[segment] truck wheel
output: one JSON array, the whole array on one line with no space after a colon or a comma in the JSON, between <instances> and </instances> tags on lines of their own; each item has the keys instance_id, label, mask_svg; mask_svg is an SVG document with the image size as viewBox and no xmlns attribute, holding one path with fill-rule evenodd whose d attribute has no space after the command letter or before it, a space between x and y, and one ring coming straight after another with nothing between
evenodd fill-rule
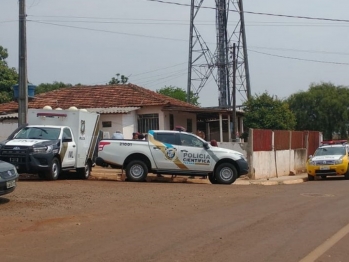
<instances>
[{"instance_id":1,"label":"truck wheel","mask_svg":"<svg viewBox=\"0 0 349 262\"><path fill-rule=\"evenodd\" d=\"M140 182L144 181L147 176L148 172L148 168L144 162L143 161L135 160L129 163L126 168L126 176L128 181L136 182Z\"/></svg>"},{"instance_id":2,"label":"truck wheel","mask_svg":"<svg viewBox=\"0 0 349 262\"><path fill-rule=\"evenodd\" d=\"M315 179L315 177L311 175L308 174L308 181L314 181Z\"/></svg>"},{"instance_id":3,"label":"truck wheel","mask_svg":"<svg viewBox=\"0 0 349 262\"><path fill-rule=\"evenodd\" d=\"M91 167L89 163L90 162L86 162L85 167L82 168L78 168L77 171L79 178L84 179L88 179L91 173Z\"/></svg>"},{"instance_id":4,"label":"truck wheel","mask_svg":"<svg viewBox=\"0 0 349 262\"><path fill-rule=\"evenodd\" d=\"M216 170L215 175L215 177L217 181L217 183L222 184L230 184L234 183L237 178L237 171L234 165L229 163L221 163Z\"/></svg>"},{"instance_id":5,"label":"truck wheel","mask_svg":"<svg viewBox=\"0 0 349 262\"><path fill-rule=\"evenodd\" d=\"M46 178L49 180L57 180L61 171L60 161L55 157L52 160L50 167L50 169L46 174Z\"/></svg>"},{"instance_id":6,"label":"truck wheel","mask_svg":"<svg viewBox=\"0 0 349 262\"><path fill-rule=\"evenodd\" d=\"M212 185L213 184L217 184L218 183L213 173L212 173L208 175L208 178Z\"/></svg>"}]
</instances>

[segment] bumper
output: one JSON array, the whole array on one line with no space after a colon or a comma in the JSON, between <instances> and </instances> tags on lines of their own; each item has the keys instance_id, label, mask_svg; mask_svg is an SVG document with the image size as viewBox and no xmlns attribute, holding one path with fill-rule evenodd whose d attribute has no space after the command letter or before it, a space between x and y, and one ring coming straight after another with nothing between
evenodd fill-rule
<instances>
[{"instance_id":1,"label":"bumper","mask_svg":"<svg viewBox=\"0 0 349 262\"><path fill-rule=\"evenodd\" d=\"M329 175L329 176L344 175L347 173L348 168L348 164L340 164L336 165L320 166L307 166L307 173L310 175L314 176Z\"/></svg>"},{"instance_id":2,"label":"bumper","mask_svg":"<svg viewBox=\"0 0 349 262\"><path fill-rule=\"evenodd\" d=\"M13 158L5 157L1 157L1 160L8 162L14 165L17 169L19 173L30 173L34 174L39 172L42 171L46 171L50 170L50 165L55 154L51 153L41 154L35 154L31 153L23 157Z\"/></svg>"},{"instance_id":3,"label":"bumper","mask_svg":"<svg viewBox=\"0 0 349 262\"><path fill-rule=\"evenodd\" d=\"M247 174L248 174L249 169L248 162L243 159L240 159L236 161L237 164L239 168L238 173L239 171L239 176L241 176Z\"/></svg>"},{"instance_id":4,"label":"bumper","mask_svg":"<svg viewBox=\"0 0 349 262\"><path fill-rule=\"evenodd\" d=\"M14 191L17 185L18 178L14 178L14 179L6 181L4 181L0 182L0 196L3 195L8 194ZM14 181L15 185L12 184L11 187L8 187L8 182L11 182Z\"/></svg>"}]
</instances>

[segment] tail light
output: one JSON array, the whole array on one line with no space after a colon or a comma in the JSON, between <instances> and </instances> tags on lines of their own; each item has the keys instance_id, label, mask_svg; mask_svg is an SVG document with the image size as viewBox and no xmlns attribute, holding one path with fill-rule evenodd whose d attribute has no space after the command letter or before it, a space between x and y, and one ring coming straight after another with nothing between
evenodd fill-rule
<instances>
[{"instance_id":1,"label":"tail light","mask_svg":"<svg viewBox=\"0 0 349 262\"><path fill-rule=\"evenodd\" d=\"M98 151L102 151L104 147L105 146L110 144L110 142L101 141L100 143L99 141Z\"/></svg>"}]
</instances>

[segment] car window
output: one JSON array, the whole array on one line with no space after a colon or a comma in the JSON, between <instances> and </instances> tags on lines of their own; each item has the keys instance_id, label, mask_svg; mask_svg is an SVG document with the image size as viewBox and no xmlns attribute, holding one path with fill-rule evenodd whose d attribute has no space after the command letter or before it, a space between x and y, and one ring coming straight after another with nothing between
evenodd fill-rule
<instances>
[{"instance_id":1,"label":"car window","mask_svg":"<svg viewBox=\"0 0 349 262\"><path fill-rule=\"evenodd\" d=\"M66 128L64 128L63 133L63 139L72 138L71 132L70 129Z\"/></svg>"},{"instance_id":2,"label":"car window","mask_svg":"<svg viewBox=\"0 0 349 262\"><path fill-rule=\"evenodd\" d=\"M199 147L203 147L203 143L205 143L197 137L189 134L185 134L181 133L179 135L180 137L181 145L186 146Z\"/></svg>"},{"instance_id":3,"label":"car window","mask_svg":"<svg viewBox=\"0 0 349 262\"><path fill-rule=\"evenodd\" d=\"M170 144L172 144L177 145L178 143L177 135L174 133L155 133L154 136L155 139L163 143Z\"/></svg>"},{"instance_id":4,"label":"car window","mask_svg":"<svg viewBox=\"0 0 349 262\"><path fill-rule=\"evenodd\" d=\"M344 147L319 147L314 154L314 156L318 156L333 155L345 155L346 153L346 148Z\"/></svg>"}]
</instances>

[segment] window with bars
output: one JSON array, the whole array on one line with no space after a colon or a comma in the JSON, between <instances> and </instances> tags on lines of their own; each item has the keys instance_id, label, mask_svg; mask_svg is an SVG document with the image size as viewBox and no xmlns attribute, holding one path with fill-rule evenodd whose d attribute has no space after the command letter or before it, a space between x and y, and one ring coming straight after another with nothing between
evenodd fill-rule
<instances>
[{"instance_id":1,"label":"window with bars","mask_svg":"<svg viewBox=\"0 0 349 262\"><path fill-rule=\"evenodd\" d=\"M150 130L159 130L159 115L157 114L144 114L142 115L138 115L138 131L142 133L146 133Z\"/></svg>"}]
</instances>

